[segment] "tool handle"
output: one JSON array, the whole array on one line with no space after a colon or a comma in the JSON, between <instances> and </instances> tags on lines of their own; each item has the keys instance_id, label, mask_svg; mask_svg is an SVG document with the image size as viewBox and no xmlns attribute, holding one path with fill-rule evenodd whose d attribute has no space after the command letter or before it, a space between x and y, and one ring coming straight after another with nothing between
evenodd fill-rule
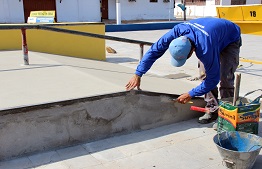
<instances>
[{"instance_id":1,"label":"tool handle","mask_svg":"<svg viewBox=\"0 0 262 169\"><path fill-rule=\"evenodd\" d=\"M200 112L209 113L209 110L205 108L195 106L192 106L191 105L190 110L199 111Z\"/></svg>"},{"instance_id":2,"label":"tool handle","mask_svg":"<svg viewBox=\"0 0 262 169\"><path fill-rule=\"evenodd\" d=\"M236 102L239 98L240 83L241 79L241 73L237 74L236 73L236 78L234 92L233 102L233 106L236 106Z\"/></svg>"},{"instance_id":3,"label":"tool handle","mask_svg":"<svg viewBox=\"0 0 262 169\"><path fill-rule=\"evenodd\" d=\"M185 103L193 104L193 102L191 101L189 101ZM178 102L178 100L176 99L174 99L171 101Z\"/></svg>"}]
</instances>

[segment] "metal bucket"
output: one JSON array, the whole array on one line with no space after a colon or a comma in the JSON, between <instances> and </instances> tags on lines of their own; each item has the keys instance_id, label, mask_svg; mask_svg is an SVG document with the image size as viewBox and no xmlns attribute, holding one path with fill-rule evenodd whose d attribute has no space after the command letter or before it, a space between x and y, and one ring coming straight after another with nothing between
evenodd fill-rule
<instances>
[{"instance_id":1,"label":"metal bucket","mask_svg":"<svg viewBox=\"0 0 262 169\"><path fill-rule=\"evenodd\" d=\"M224 132L216 134L213 139L213 140L216 145L225 165L227 168L236 169L248 169L252 168L260 151L262 147L262 141L261 137L258 136L253 134L243 132L235 131L224 131Z\"/></svg>"}]
</instances>

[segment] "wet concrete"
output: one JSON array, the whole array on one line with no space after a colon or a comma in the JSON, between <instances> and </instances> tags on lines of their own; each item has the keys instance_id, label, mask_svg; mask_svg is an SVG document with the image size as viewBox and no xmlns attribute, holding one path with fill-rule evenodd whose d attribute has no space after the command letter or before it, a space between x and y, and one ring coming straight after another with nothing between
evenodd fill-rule
<instances>
[{"instance_id":1,"label":"wet concrete","mask_svg":"<svg viewBox=\"0 0 262 169\"><path fill-rule=\"evenodd\" d=\"M173 102L172 99L177 98L179 95L139 91L131 91L112 94L70 100L32 106L22 107L14 109L4 110L0 111L0 133L1 137L0 142L0 160L2 160L14 157L27 155L41 151L46 151L61 147L67 147L85 142L89 142L110 137L121 134L126 134L131 132L150 129L191 119L199 116L201 114L190 110L191 104L181 104ZM203 100L196 97L193 101L193 105L204 106Z\"/></svg>"}]
</instances>

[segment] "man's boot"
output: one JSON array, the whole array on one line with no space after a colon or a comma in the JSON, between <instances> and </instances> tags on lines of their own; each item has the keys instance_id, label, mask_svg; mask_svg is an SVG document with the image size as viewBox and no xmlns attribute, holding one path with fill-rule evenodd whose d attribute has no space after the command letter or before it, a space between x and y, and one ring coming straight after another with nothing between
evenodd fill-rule
<instances>
[{"instance_id":1,"label":"man's boot","mask_svg":"<svg viewBox=\"0 0 262 169\"><path fill-rule=\"evenodd\" d=\"M218 92L217 88L211 91L206 94L205 95L205 100L207 103L206 107L204 108L209 109L209 113L206 113L198 119L198 123L205 124L210 123L216 120L218 116L218 110L219 106L217 98L218 96Z\"/></svg>"}]
</instances>

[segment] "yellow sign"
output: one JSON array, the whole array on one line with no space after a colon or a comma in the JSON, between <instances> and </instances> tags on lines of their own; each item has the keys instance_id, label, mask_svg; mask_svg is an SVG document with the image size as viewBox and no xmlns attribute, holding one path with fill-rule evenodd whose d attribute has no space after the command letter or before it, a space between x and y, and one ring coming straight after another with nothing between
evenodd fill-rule
<instances>
[{"instance_id":1,"label":"yellow sign","mask_svg":"<svg viewBox=\"0 0 262 169\"><path fill-rule=\"evenodd\" d=\"M30 13L30 17L53 17L54 19L55 15L55 11L31 11Z\"/></svg>"},{"instance_id":2,"label":"yellow sign","mask_svg":"<svg viewBox=\"0 0 262 169\"><path fill-rule=\"evenodd\" d=\"M262 5L253 5L249 6L242 6L242 9L245 22L246 21L261 21L262 19Z\"/></svg>"}]
</instances>

